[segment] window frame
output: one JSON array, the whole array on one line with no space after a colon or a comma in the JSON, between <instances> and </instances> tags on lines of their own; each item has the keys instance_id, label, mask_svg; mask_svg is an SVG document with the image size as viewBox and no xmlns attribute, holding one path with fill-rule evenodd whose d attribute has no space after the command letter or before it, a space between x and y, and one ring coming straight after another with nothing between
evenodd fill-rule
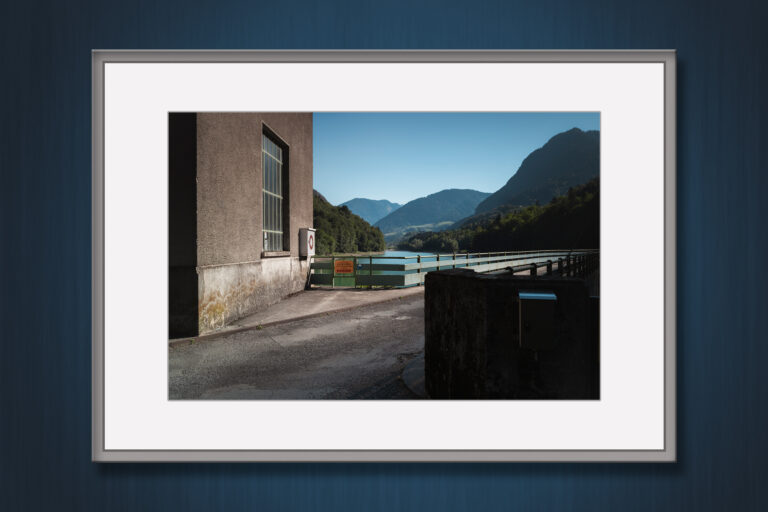
<instances>
[{"instance_id":1,"label":"window frame","mask_svg":"<svg viewBox=\"0 0 768 512\"><path fill-rule=\"evenodd\" d=\"M261 229L262 257L290 256L289 218L288 197L288 158L289 148L282 138L265 124L263 124L261 134L261 202L262 216ZM269 161L278 168L276 170L269 171Z\"/></svg>"}]
</instances>

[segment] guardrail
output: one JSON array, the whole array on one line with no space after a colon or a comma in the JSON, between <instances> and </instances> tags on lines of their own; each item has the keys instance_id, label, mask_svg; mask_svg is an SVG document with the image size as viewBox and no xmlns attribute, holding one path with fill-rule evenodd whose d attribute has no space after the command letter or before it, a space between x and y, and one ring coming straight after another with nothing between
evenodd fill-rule
<instances>
[{"instance_id":1,"label":"guardrail","mask_svg":"<svg viewBox=\"0 0 768 512\"><path fill-rule=\"evenodd\" d=\"M599 250L582 249L580 250L558 250L476 253L424 254L413 256L361 256L357 255L343 256L313 256L310 269L310 283L316 285L356 287L361 286L409 287L423 284L425 275L430 271L452 268L468 268L478 272L486 272L509 269L514 273L528 271L532 275L539 275L539 269L546 267L546 275L555 273L570 277L584 277L592 273L599 263Z\"/></svg>"}]
</instances>

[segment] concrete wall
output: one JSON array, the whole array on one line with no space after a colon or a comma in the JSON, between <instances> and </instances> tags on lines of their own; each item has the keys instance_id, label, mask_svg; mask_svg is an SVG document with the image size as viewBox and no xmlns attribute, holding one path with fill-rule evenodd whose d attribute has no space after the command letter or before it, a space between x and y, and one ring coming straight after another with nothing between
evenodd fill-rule
<instances>
[{"instance_id":1,"label":"concrete wall","mask_svg":"<svg viewBox=\"0 0 768 512\"><path fill-rule=\"evenodd\" d=\"M294 257L265 258L259 261L230 265L202 267L198 270L199 330L201 334L223 327L243 317L279 301L287 295L304 289L308 270L307 262Z\"/></svg>"},{"instance_id":2,"label":"concrete wall","mask_svg":"<svg viewBox=\"0 0 768 512\"><path fill-rule=\"evenodd\" d=\"M196 135L193 143L195 154L195 223L196 313L197 333L188 332L180 335L205 334L273 304L284 297L303 289L308 272L308 262L299 259L299 228L312 227L312 113L199 113L194 115ZM285 252L279 255L263 253L262 214L262 135L265 131L283 143L288 177L284 194L287 211L284 216ZM187 247L189 235L172 235L171 262L179 258L176 248ZM171 209L189 206L190 199L171 188ZM185 152L171 147L171 154L181 154ZM171 302L179 294L171 288ZM185 261L190 259L185 252Z\"/></svg>"},{"instance_id":3,"label":"concrete wall","mask_svg":"<svg viewBox=\"0 0 768 512\"><path fill-rule=\"evenodd\" d=\"M426 279L425 302L425 380L428 393L433 399L599 399L599 322L583 281L579 279L546 277L530 278L507 275L489 275L477 274L470 270L457 269L427 273ZM554 334L550 348L535 350L521 347L519 334L518 291L522 290L553 291L557 297L552 324Z\"/></svg>"},{"instance_id":4,"label":"concrete wall","mask_svg":"<svg viewBox=\"0 0 768 512\"><path fill-rule=\"evenodd\" d=\"M200 113L197 117L197 169L198 237L197 241L199 330L201 334L221 327L275 303L285 296L303 290L308 272L307 262L299 260L299 228L312 226L312 113ZM265 258L263 251L262 216L262 134L266 130L284 144L287 151L287 188L286 192L288 213L284 227L286 256Z\"/></svg>"},{"instance_id":5,"label":"concrete wall","mask_svg":"<svg viewBox=\"0 0 768 512\"><path fill-rule=\"evenodd\" d=\"M197 118L197 143L198 265L203 266L258 261L262 256L262 135L265 125L288 146L288 201L290 212L285 230L289 235L287 242L292 257L298 257L298 235L300 227L312 227L312 113L198 113Z\"/></svg>"}]
</instances>

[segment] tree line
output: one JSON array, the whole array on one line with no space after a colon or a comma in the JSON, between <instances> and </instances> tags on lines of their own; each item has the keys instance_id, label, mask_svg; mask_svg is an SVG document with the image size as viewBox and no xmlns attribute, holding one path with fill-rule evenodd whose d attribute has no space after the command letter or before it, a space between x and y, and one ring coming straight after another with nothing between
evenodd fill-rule
<instances>
[{"instance_id":1,"label":"tree line","mask_svg":"<svg viewBox=\"0 0 768 512\"><path fill-rule=\"evenodd\" d=\"M313 196L313 226L317 230L316 241L316 254L321 255L328 255L336 253L377 252L385 251L386 247L383 233L360 217L352 213L347 206L334 206L315 190Z\"/></svg>"},{"instance_id":2,"label":"tree line","mask_svg":"<svg viewBox=\"0 0 768 512\"><path fill-rule=\"evenodd\" d=\"M471 223L449 230L438 232L421 232L405 238L397 245L397 249L418 252L484 252L550 249L598 248L600 241L600 220L599 177L586 183L570 188L567 194L553 198L549 203L543 206L536 204L511 210L507 207L496 210Z\"/></svg>"}]
</instances>

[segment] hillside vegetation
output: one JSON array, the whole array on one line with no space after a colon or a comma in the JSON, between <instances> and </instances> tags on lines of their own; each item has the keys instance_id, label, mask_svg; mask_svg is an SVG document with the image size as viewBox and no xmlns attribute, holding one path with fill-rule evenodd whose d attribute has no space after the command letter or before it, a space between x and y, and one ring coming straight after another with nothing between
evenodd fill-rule
<instances>
[{"instance_id":1,"label":"hillside vegetation","mask_svg":"<svg viewBox=\"0 0 768 512\"><path fill-rule=\"evenodd\" d=\"M499 213L493 217L484 217L457 229L453 229L440 232L426 232L413 235L400 242L397 247L401 250L431 252L453 252L458 251L483 252L554 249L598 248L600 243L600 212L599 179L595 178L585 184L570 188L566 194L554 198L544 206L535 205L519 208L507 213Z\"/></svg>"},{"instance_id":2,"label":"hillside vegetation","mask_svg":"<svg viewBox=\"0 0 768 512\"><path fill-rule=\"evenodd\" d=\"M421 231L437 231L451 227L455 221L471 215L479 203L491 194L467 189L447 189L409 202L378 221L375 226L380 228L385 235L388 241L396 241L408 232Z\"/></svg>"},{"instance_id":3,"label":"hillside vegetation","mask_svg":"<svg viewBox=\"0 0 768 512\"><path fill-rule=\"evenodd\" d=\"M383 234L378 228L373 227L362 218L352 213L347 206L334 206L330 203L317 191L313 191L313 221L314 227L317 231L316 240L316 252L319 256L337 253L375 252L384 251L386 247Z\"/></svg>"},{"instance_id":4,"label":"hillside vegetation","mask_svg":"<svg viewBox=\"0 0 768 512\"><path fill-rule=\"evenodd\" d=\"M533 151L525 158L517 171L504 186L477 205L476 213L484 213L505 205L529 206L537 203L546 204L554 197L565 194L569 188L582 184L599 175L600 161L600 131L583 131L576 128L554 135L543 147Z\"/></svg>"}]
</instances>

